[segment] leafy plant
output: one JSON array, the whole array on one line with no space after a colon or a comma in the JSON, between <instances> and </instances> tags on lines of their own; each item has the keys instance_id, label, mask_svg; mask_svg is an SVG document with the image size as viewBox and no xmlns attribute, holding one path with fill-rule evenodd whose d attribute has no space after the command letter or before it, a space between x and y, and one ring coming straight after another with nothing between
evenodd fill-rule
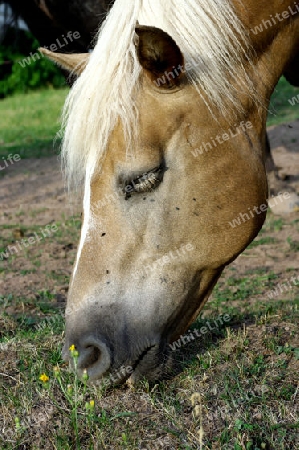
<instances>
[{"instance_id":1,"label":"leafy plant","mask_svg":"<svg viewBox=\"0 0 299 450\"><path fill-rule=\"evenodd\" d=\"M23 48L17 50L12 46L0 45L0 99L17 92L24 92L46 86L50 86L56 88L61 87L65 85L65 79L60 69L47 59L38 51L39 43L29 32L25 32L27 43L28 52L27 55Z\"/></svg>"}]
</instances>

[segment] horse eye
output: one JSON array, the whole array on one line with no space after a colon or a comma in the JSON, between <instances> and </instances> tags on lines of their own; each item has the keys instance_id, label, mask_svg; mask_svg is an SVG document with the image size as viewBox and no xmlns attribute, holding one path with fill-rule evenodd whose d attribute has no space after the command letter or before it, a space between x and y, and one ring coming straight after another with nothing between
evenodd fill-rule
<instances>
[{"instance_id":1,"label":"horse eye","mask_svg":"<svg viewBox=\"0 0 299 450\"><path fill-rule=\"evenodd\" d=\"M141 193L153 191L161 183L163 176L163 168L160 166L150 171L146 172L127 183L123 190L126 195L126 199L130 198L131 194L135 192L136 193Z\"/></svg>"}]
</instances>

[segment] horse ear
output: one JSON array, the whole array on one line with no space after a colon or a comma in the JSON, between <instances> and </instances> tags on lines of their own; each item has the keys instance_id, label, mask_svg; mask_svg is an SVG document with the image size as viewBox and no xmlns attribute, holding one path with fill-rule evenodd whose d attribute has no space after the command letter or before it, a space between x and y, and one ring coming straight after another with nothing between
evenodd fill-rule
<instances>
[{"instance_id":1,"label":"horse ear","mask_svg":"<svg viewBox=\"0 0 299 450\"><path fill-rule=\"evenodd\" d=\"M135 30L138 37L139 38L136 43L137 54L141 65L145 70L153 82L158 86L162 88L169 88L177 86L181 84L185 72L184 67L184 58L180 49L172 37L162 30L154 27L144 26L138 25Z\"/></svg>"},{"instance_id":2,"label":"horse ear","mask_svg":"<svg viewBox=\"0 0 299 450\"><path fill-rule=\"evenodd\" d=\"M44 48L39 48L39 51L48 58L56 63L63 68L79 76L85 68L88 62L89 58L89 53L75 54L71 54L55 53L48 50Z\"/></svg>"}]
</instances>

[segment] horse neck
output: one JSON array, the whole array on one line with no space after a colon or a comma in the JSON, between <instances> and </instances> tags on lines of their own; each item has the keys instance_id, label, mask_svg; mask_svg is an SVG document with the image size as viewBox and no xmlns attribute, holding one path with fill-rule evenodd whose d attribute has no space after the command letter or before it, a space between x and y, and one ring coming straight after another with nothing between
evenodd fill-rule
<instances>
[{"instance_id":1,"label":"horse neck","mask_svg":"<svg viewBox=\"0 0 299 450\"><path fill-rule=\"evenodd\" d=\"M269 0L248 0L245 2L237 0L233 0L234 5L237 12L246 29L248 30L254 50L257 56L255 67L256 74L265 81L259 85L267 91L260 94L269 97L286 67L294 57L299 58L299 3L292 0L272 0L270 3ZM289 14L289 18L283 18L287 13Z\"/></svg>"}]
</instances>

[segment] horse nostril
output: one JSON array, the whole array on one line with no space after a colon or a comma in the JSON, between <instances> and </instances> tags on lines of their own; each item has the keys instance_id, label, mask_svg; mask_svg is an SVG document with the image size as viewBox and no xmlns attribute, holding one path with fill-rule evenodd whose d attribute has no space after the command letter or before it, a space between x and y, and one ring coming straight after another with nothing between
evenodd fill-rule
<instances>
[{"instance_id":1,"label":"horse nostril","mask_svg":"<svg viewBox=\"0 0 299 450\"><path fill-rule=\"evenodd\" d=\"M98 339L93 338L89 337L80 342L80 346L78 346L78 351L79 355L78 358L77 367L79 374L82 374L83 370L86 369L90 380L93 381L99 378L105 374L109 368L111 364L111 359L110 352L106 344Z\"/></svg>"},{"instance_id":2,"label":"horse nostril","mask_svg":"<svg viewBox=\"0 0 299 450\"><path fill-rule=\"evenodd\" d=\"M84 356L83 360L79 361L78 360L79 365L85 368L88 368L92 366L100 360L101 356L101 349L95 346L87 346L83 352L83 356Z\"/></svg>"}]
</instances>

